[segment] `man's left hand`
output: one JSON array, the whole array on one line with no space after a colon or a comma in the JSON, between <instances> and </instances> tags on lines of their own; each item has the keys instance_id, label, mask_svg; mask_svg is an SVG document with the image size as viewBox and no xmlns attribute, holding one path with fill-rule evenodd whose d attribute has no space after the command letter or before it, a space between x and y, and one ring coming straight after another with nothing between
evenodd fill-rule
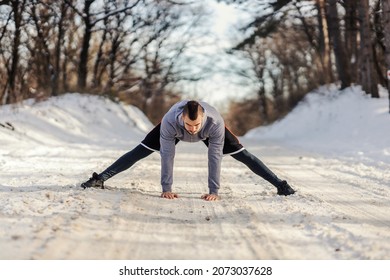
<instances>
[{"instance_id":1,"label":"man's left hand","mask_svg":"<svg viewBox=\"0 0 390 280\"><path fill-rule=\"evenodd\" d=\"M219 200L219 196L215 194L205 194L201 196L201 198L207 201L214 201Z\"/></svg>"}]
</instances>

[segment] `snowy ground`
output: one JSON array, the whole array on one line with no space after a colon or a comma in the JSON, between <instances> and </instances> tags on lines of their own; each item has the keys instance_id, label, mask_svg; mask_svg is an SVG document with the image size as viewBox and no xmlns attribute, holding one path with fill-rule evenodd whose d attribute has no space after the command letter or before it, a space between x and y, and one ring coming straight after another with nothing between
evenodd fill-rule
<instances>
[{"instance_id":1,"label":"snowy ground","mask_svg":"<svg viewBox=\"0 0 390 280\"><path fill-rule=\"evenodd\" d=\"M132 106L122 106L105 99L77 94L67 95L39 103L29 100L19 106L0 106L0 247L0 259L241 259L333 259L390 259L390 118L387 99L369 100L356 87L337 94L332 88L320 88L317 92L311 93L301 105L282 121L270 127L255 129L241 140L250 151L258 156L281 177L286 179L298 190L297 194L287 197L277 196L274 188L229 156L223 162L221 200L216 202L206 202L199 197L207 191L207 161L206 148L201 144L178 143L175 165L174 189L181 196L177 200L160 199L160 170L159 155L155 154L106 182L110 188L101 190L81 190L79 184L90 177L92 171L100 171L139 142L151 126L142 114Z\"/></svg>"}]
</instances>

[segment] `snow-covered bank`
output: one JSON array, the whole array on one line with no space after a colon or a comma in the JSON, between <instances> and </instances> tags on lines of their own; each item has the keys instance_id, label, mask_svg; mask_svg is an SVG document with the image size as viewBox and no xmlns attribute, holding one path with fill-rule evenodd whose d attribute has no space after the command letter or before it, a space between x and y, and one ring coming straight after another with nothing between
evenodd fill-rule
<instances>
[{"instance_id":1,"label":"snow-covered bank","mask_svg":"<svg viewBox=\"0 0 390 280\"><path fill-rule=\"evenodd\" d=\"M290 181L298 191L296 195L280 198L272 186L249 171L246 167L229 157L223 160L221 195L222 200L215 202L201 201L200 196L207 191L207 153L203 144L178 143L173 187L180 196L177 200L160 199L160 160L158 154L153 154L129 170L114 177L106 183L112 188L101 190L81 190L78 184L89 177L92 171L99 171L139 142L152 126L136 108L93 96L83 95L66 95L38 103L27 101L20 105L0 107L0 152L0 248L0 259L390 259L390 220L388 213L390 202L388 147L386 143L390 130L384 120L389 119L386 99L368 100L353 89L342 95L330 91L326 94L313 93L290 115L272 127L255 130L242 139L247 148L259 157L280 176ZM346 143L352 133L366 141ZM376 125L362 127L370 120L376 119ZM365 119L358 123L355 114Z\"/></svg>"},{"instance_id":2,"label":"snow-covered bank","mask_svg":"<svg viewBox=\"0 0 390 280\"><path fill-rule=\"evenodd\" d=\"M139 109L133 106L127 106L113 102L109 99L83 94L67 94L56 98L51 98L42 102L36 102L31 99L24 101L22 104L2 106L0 110L0 123L4 125L0 129L0 137L2 145L29 143L39 145L60 146L66 143L72 144L73 143L91 145L97 145L115 147L123 141L136 140L152 127L149 121Z\"/></svg>"},{"instance_id":3,"label":"snow-covered bank","mask_svg":"<svg viewBox=\"0 0 390 280\"><path fill-rule=\"evenodd\" d=\"M300 104L288 115L280 121L268 127L257 128L247 133L246 137L262 140L280 141L286 144L326 155L351 157L357 159L369 159L373 161L382 161L390 163L390 118L388 98L388 94L382 87L380 93L382 98L374 99L361 91L360 87L352 87L340 92L333 86L324 86L308 94Z\"/></svg>"}]
</instances>

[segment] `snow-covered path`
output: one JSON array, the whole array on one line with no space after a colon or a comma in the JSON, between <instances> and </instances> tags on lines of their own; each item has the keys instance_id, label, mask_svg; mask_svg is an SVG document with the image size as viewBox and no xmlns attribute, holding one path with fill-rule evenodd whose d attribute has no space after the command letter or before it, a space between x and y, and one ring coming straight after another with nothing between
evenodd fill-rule
<instances>
[{"instance_id":1,"label":"snow-covered path","mask_svg":"<svg viewBox=\"0 0 390 280\"><path fill-rule=\"evenodd\" d=\"M277 196L274 188L231 157L224 158L221 181L220 202L206 202L199 197L207 191L207 150L203 144L178 143L175 163L174 190L180 195L180 199L168 200L160 198L160 157L156 153L106 182L107 189L81 190L79 184L90 176L92 171L101 171L129 149L137 145L151 126L140 112L130 106L121 106L108 100L88 96L66 95L40 103L27 102L18 107L6 106L0 108L0 150L0 259L182 259L186 260L291 259L308 260L317 259L390 259L390 173L388 123L388 114L377 110L373 117L381 116L382 129L371 132L375 141L355 148L351 139L351 149L343 147L344 153L337 154L337 147L329 142L329 154L324 153L325 143L319 146L315 138L321 136L304 134L309 146L297 145L297 138L289 134L290 141L267 140L252 136L241 139L245 146L262 160L280 177L286 179L297 189L297 193L288 197ZM328 136L327 141L337 139L345 142L342 133L333 126L338 136ZM335 114L331 114L331 122L335 125ZM316 142L319 153L313 153ZM288 134L288 125L281 130ZM322 122L326 119L322 111Z\"/></svg>"},{"instance_id":2,"label":"snow-covered path","mask_svg":"<svg viewBox=\"0 0 390 280\"><path fill-rule=\"evenodd\" d=\"M202 144L191 144L179 143L175 171L175 190L180 196L179 200L160 199L159 174L159 157L156 153L131 169L106 182L111 188L102 190L82 190L78 188L79 179L84 179L88 169L86 164L80 164L86 156L93 154L102 160L97 164L102 167L110 162L105 151L101 155L95 150L64 149L65 153L39 160L39 156L28 158L19 164L29 172L21 172L20 168L6 173L11 183L2 185L0 195L2 223L0 227L1 259L390 259L390 220L388 213L390 202L390 192L383 184L383 170L370 166L354 166L347 162L307 155L278 146L264 143L256 146L252 143L247 143L247 148L257 155L282 177L288 179L298 190L298 194L288 197L278 197L273 187L252 173L244 166L228 156L223 161L221 200L217 202L207 202L200 199L201 194L207 191L207 162L206 151ZM35 166L36 160L45 161L49 171L43 170L41 165ZM111 150L111 159L123 152ZM56 175L50 166L60 167ZM69 158L69 153L76 156Z\"/></svg>"}]
</instances>

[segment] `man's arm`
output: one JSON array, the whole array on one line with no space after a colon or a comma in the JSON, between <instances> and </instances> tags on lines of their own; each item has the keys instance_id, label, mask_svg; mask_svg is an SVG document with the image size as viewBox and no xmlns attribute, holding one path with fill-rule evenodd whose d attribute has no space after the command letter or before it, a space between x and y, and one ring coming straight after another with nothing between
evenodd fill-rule
<instances>
[{"instance_id":1,"label":"man's arm","mask_svg":"<svg viewBox=\"0 0 390 280\"><path fill-rule=\"evenodd\" d=\"M209 194L213 194L218 195L220 184L221 162L222 162L223 152L224 139L225 129L224 124L219 124L212 133L209 138L208 157L208 162L209 176L208 180Z\"/></svg>"},{"instance_id":2,"label":"man's arm","mask_svg":"<svg viewBox=\"0 0 390 280\"><path fill-rule=\"evenodd\" d=\"M175 153L175 136L176 132L174 127L167 121L164 118L161 124L160 139L160 144L161 166L161 181L162 189L163 193L167 193L172 191L173 177L173 169Z\"/></svg>"}]
</instances>

